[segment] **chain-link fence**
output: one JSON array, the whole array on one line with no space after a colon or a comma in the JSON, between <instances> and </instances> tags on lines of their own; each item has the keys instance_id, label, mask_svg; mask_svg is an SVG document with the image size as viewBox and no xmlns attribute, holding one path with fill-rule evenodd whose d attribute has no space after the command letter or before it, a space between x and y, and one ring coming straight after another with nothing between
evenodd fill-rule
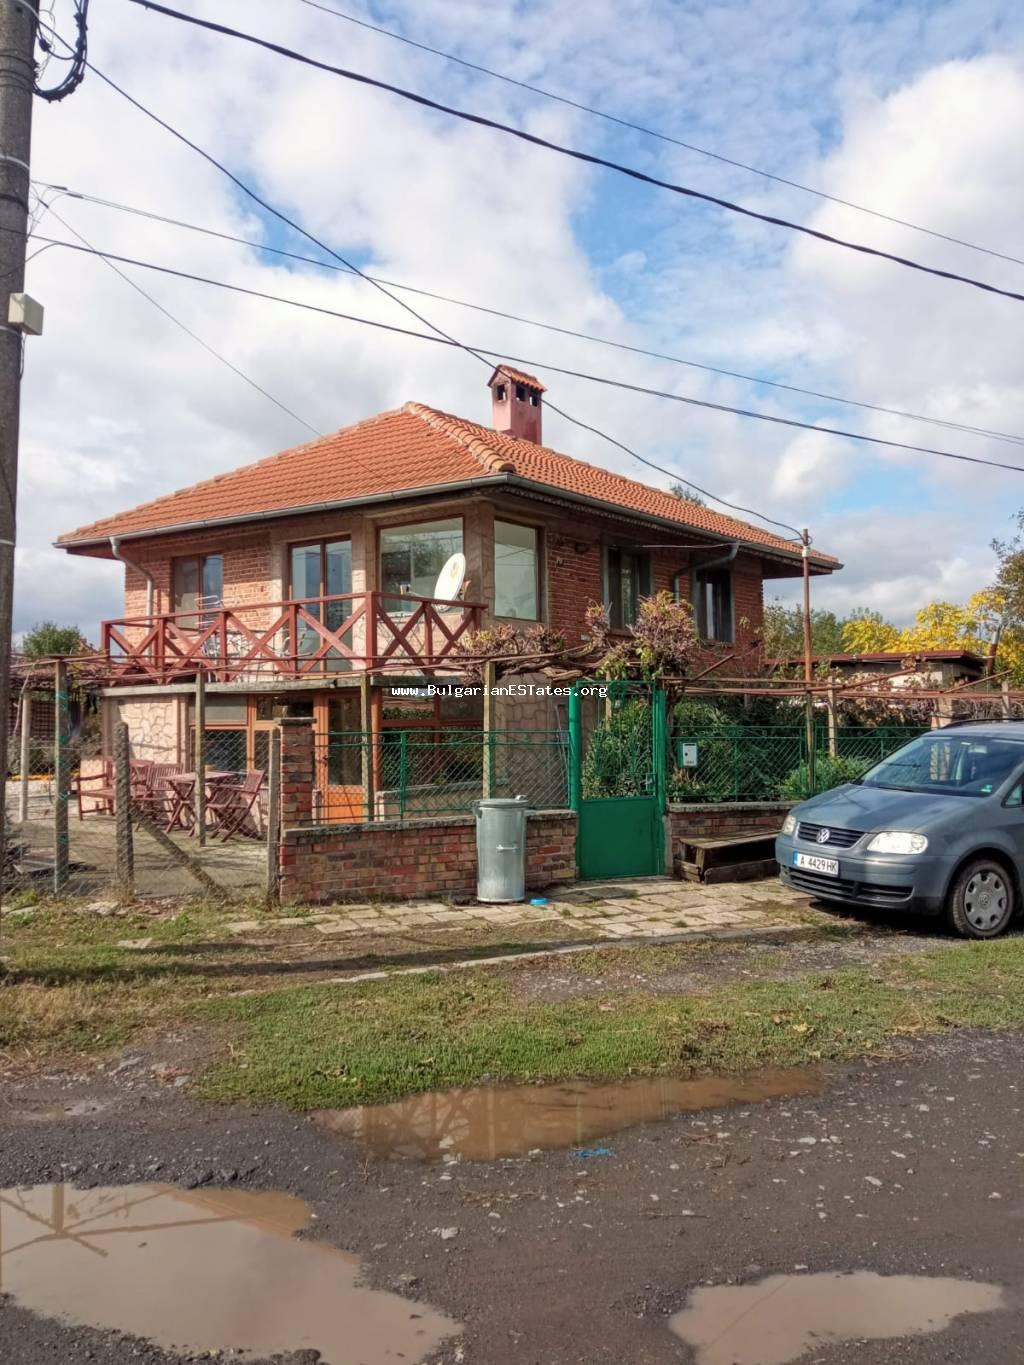
<instances>
[{"instance_id":1,"label":"chain-link fence","mask_svg":"<svg viewBox=\"0 0 1024 1365\"><path fill-rule=\"evenodd\" d=\"M568 735L555 731L488 732L447 728L387 728L376 733L338 732L315 741L315 783L312 818L316 822L359 821L469 815L482 796L526 796L535 809L564 809L568 804Z\"/></svg>"},{"instance_id":2,"label":"chain-link fence","mask_svg":"<svg viewBox=\"0 0 1024 1365\"><path fill-rule=\"evenodd\" d=\"M802 726L724 726L689 730L670 736L668 799L677 802L767 801L783 799L797 799L855 777L924 731L924 727L885 726L871 727L838 727L831 736L825 728L814 727L813 782L808 761L806 729Z\"/></svg>"},{"instance_id":3,"label":"chain-link fence","mask_svg":"<svg viewBox=\"0 0 1024 1365\"><path fill-rule=\"evenodd\" d=\"M39 732L38 709L28 697L19 709L9 747L5 805L4 896L8 906L26 905L43 896L88 897L101 907L132 899L191 896L245 899L272 891L268 838L271 815L270 734L265 735L264 765L254 766L251 739L237 730L204 729L199 744L193 727L178 736L115 721L104 739L82 720L82 708L71 708L59 685L49 711L53 729L48 739Z\"/></svg>"}]
</instances>

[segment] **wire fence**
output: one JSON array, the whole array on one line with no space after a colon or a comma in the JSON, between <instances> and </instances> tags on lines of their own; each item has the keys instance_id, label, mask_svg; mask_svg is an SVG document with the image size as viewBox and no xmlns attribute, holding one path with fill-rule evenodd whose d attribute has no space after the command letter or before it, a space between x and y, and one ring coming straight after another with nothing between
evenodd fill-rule
<instances>
[{"instance_id":1,"label":"wire fence","mask_svg":"<svg viewBox=\"0 0 1024 1365\"><path fill-rule=\"evenodd\" d=\"M316 776L312 818L314 822L384 820L469 815L480 798L525 796L535 809L564 809L568 804L568 735L560 731L491 732L445 728L386 729L378 732L335 732L318 739L315 744Z\"/></svg>"},{"instance_id":2,"label":"wire fence","mask_svg":"<svg viewBox=\"0 0 1024 1365\"><path fill-rule=\"evenodd\" d=\"M807 733L803 726L726 726L689 730L672 735L669 742L669 800L680 802L772 801L782 799L798 799L854 778L922 732L928 727L882 726L872 727L838 727L830 737L828 731L816 726L813 735L813 767L809 765Z\"/></svg>"},{"instance_id":3,"label":"wire fence","mask_svg":"<svg viewBox=\"0 0 1024 1365\"><path fill-rule=\"evenodd\" d=\"M96 910L113 912L129 900L189 897L247 899L271 891L269 856L270 788L269 733L263 767L254 768L252 746L244 731L206 729L199 745L192 726L178 734L115 722L102 740L67 705L67 698L58 692L51 738L41 736L31 701L22 705L8 750L5 808L4 896L7 908L21 909L46 896L87 898Z\"/></svg>"},{"instance_id":4,"label":"wire fence","mask_svg":"<svg viewBox=\"0 0 1024 1365\"><path fill-rule=\"evenodd\" d=\"M9 909L48 895L88 898L95 907L113 909L133 898L203 896L244 900L276 894L280 733L276 722L231 721L223 700L206 709L201 697L180 708L109 709L103 736L57 687L46 708L23 696L8 753L4 895ZM571 805L569 736L566 730L499 730L386 726L376 732L340 731L313 736L312 798L294 823L318 825L469 816L481 798L523 796L536 810L563 810ZM711 802L796 799L818 790L855 776L927 728L898 725L815 727L810 772L804 726L726 725L676 730L667 740L667 791L670 802ZM649 708L631 703L616 711L616 724L599 724L585 737L578 790L584 800L611 794L644 794L656 788Z\"/></svg>"}]
</instances>

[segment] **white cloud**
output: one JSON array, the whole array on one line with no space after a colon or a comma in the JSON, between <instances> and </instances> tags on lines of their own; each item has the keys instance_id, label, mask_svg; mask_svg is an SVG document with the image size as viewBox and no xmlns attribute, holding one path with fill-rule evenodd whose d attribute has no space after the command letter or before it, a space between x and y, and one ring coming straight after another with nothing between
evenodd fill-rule
<instances>
[{"instance_id":1,"label":"white cloud","mask_svg":"<svg viewBox=\"0 0 1024 1365\"><path fill-rule=\"evenodd\" d=\"M91 59L342 252L384 276L576 328L824 390L1013 431L1024 397L1017 339L1021 306L746 224L611 176L128 7L93 11ZM585 27L573 8L541 0L509 8L427 1L405 17L411 34L515 74L959 236L1014 248L1024 207L1024 172L1014 138L1024 116L1024 78L1009 52L1015 11L998 0L954 0L923 21L898 8L869 24L852 1L684 10L670 2L589 5ZM29 343L24 399L17 624L74 614L88 634L118 607L118 567L70 559L47 547L60 531L304 439L308 433L202 351L97 260L53 248L32 264L28 287L47 305L47 335ZM556 402L728 499L812 529L849 567L830 584L815 584L823 599L898 605L979 587L991 569L987 543L1024 495L1014 476L905 457L552 377ZM129 268L131 276L214 347L323 431L413 397L486 420L482 367L450 350ZM204 2L195 10L358 68L701 185L812 220L816 225L996 280L1021 280L1020 270L761 182L682 150L629 135L294 4ZM70 101L36 108L34 161L39 177L311 254L315 249L260 215L218 174L90 76ZM418 310L470 342L701 397L1017 461L1014 447L764 390L408 296ZM421 326L362 282L63 198L54 207L99 247L417 329ZM645 478L627 457L549 415L546 437L574 453ZM899 480L898 515L875 485ZM1006 52L955 61L988 41ZM39 231L64 235L51 213Z\"/></svg>"}]
</instances>

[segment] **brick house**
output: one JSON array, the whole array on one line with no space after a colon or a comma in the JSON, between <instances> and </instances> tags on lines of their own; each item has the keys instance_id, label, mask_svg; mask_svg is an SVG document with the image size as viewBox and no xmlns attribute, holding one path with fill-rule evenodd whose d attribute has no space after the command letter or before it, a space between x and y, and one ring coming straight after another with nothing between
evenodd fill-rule
<instances>
[{"instance_id":1,"label":"brick house","mask_svg":"<svg viewBox=\"0 0 1024 1365\"><path fill-rule=\"evenodd\" d=\"M104 705L106 735L117 715L129 722L136 754L179 761L189 754L195 677L201 663L208 679L207 724L213 763L233 745L234 766L264 766L268 729L282 715L312 715L317 735L451 725L480 728L480 699L399 697L396 685L454 673L452 653L470 630L495 622L546 623L573 643L581 642L588 603L604 602L614 629L628 630L641 596L664 589L692 602L710 654L736 655L744 672L757 671L764 581L801 574L801 547L771 532L543 446L543 384L504 365L491 375L492 427L411 402L321 438L71 531L56 541L67 553L122 561L125 575L125 616L101 625L101 647L110 667ZM459 553L465 557L465 584L455 601L436 598L438 572ZM321 783L330 814L342 814L356 775L338 772ZM823 575L840 567L835 559L814 551L810 572ZM537 728L559 726L564 719L554 706ZM530 722L508 709L508 727Z\"/></svg>"}]
</instances>

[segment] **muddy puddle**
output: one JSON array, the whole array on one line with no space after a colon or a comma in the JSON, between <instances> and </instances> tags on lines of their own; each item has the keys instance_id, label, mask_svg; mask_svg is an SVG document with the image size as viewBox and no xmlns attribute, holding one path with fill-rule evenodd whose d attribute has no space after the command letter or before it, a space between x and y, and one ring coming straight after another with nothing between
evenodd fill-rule
<instances>
[{"instance_id":1,"label":"muddy puddle","mask_svg":"<svg viewBox=\"0 0 1024 1365\"><path fill-rule=\"evenodd\" d=\"M808 1070L776 1070L745 1077L707 1077L691 1080L668 1077L647 1078L612 1083L579 1081L548 1085L483 1086L413 1096L391 1104L322 1111L314 1117L328 1129L361 1141L376 1158L401 1157L430 1161L450 1154L474 1161L517 1156L539 1149L582 1148L631 1126L688 1112L768 1099L818 1093L824 1084L819 1072Z\"/></svg>"},{"instance_id":2,"label":"muddy puddle","mask_svg":"<svg viewBox=\"0 0 1024 1365\"><path fill-rule=\"evenodd\" d=\"M901 1338L939 1332L958 1315L994 1311L1004 1306L1003 1290L997 1285L954 1279L904 1275L882 1276L871 1272L777 1275L751 1285L702 1287L691 1292L686 1308L670 1319L671 1330L695 1351L696 1365L786 1365L799 1359L812 1348L852 1340Z\"/></svg>"},{"instance_id":3,"label":"muddy puddle","mask_svg":"<svg viewBox=\"0 0 1024 1365\"><path fill-rule=\"evenodd\" d=\"M305 1349L319 1351L323 1365L379 1365L420 1361L460 1326L427 1306L359 1285L360 1261L322 1242L296 1239L295 1234L309 1224L309 1208L302 1200L280 1193L181 1189L157 1184L79 1190L64 1184L0 1191L0 1292L31 1311L78 1325L132 1333L169 1350L192 1353L233 1349L255 1359Z\"/></svg>"}]
</instances>

